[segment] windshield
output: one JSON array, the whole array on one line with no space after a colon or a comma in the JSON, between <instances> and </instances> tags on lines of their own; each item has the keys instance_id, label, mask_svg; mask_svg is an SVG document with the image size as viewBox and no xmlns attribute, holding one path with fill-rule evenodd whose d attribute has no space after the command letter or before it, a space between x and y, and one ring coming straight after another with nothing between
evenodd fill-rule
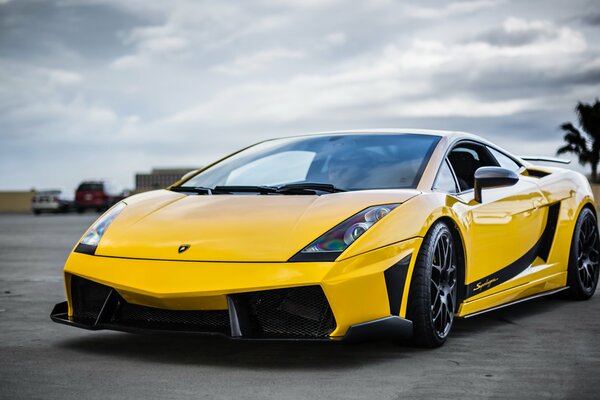
<instances>
[{"instance_id":1,"label":"windshield","mask_svg":"<svg viewBox=\"0 0 600 400\"><path fill-rule=\"evenodd\" d=\"M233 155L211 166L182 184L181 186L211 188L218 186L278 186L299 183L318 183L329 184L345 190L355 190L393 188L415 188L434 148L440 136L409 134L349 134L325 136L319 135L273 140L260 143Z\"/></svg>"},{"instance_id":2,"label":"windshield","mask_svg":"<svg viewBox=\"0 0 600 400\"><path fill-rule=\"evenodd\" d=\"M83 183L78 187L77 191L103 191L103 184L101 183Z\"/></svg>"}]
</instances>

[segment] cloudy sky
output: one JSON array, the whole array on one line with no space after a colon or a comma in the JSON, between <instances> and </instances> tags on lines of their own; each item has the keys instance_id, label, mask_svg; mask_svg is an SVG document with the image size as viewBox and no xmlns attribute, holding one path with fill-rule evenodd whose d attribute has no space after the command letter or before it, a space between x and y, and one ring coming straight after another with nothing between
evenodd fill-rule
<instances>
[{"instance_id":1,"label":"cloudy sky","mask_svg":"<svg viewBox=\"0 0 600 400\"><path fill-rule=\"evenodd\" d=\"M574 119L573 108L578 100L589 102L600 96L600 7L597 0L475 0L471 1L317 0L159 1L139 0L0 0L0 189L74 188L81 179L104 178L132 188L134 173L156 167L199 166L246 145L267 138L314 131L366 128L402 127L465 130L481 135L518 154L553 154L561 141L560 123Z\"/></svg>"}]
</instances>

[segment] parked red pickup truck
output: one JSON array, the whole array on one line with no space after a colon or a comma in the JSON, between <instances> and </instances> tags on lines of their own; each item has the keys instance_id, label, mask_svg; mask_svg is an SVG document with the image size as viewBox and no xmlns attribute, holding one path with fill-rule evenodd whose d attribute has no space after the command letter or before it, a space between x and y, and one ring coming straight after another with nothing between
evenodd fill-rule
<instances>
[{"instance_id":1,"label":"parked red pickup truck","mask_svg":"<svg viewBox=\"0 0 600 400\"><path fill-rule=\"evenodd\" d=\"M76 191L75 198L75 208L78 213L82 213L88 210L104 211L125 197L124 195L117 190L114 186L103 181L85 181L80 184Z\"/></svg>"}]
</instances>

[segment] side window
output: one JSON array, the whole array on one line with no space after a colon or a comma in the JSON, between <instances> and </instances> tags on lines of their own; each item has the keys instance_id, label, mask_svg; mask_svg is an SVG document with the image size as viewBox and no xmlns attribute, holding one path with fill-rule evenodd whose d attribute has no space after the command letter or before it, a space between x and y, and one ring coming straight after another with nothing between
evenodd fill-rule
<instances>
[{"instance_id":1,"label":"side window","mask_svg":"<svg viewBox=\"0 0 600 400\"><path fill-rule=\"evenodd\" d=\"M438 172L433 188L434 191L449 193L457 193L457 189L456 184L454 177L447 160L444 160Z\"/></svg>"},{"instance_id":2,"label":"side window","mask_svg":"<svg viewBox=\"0 0 600 400\"><path fill-rule=\"evenodd\" d=\"M488 149L501 167L515 171L519 170L520 166L519 164L518 164L513 160L509 157L502 153L490 147L488 147Z\"/></svg>"},{"instance_id":3,"label":"side window","mask_svg":"<svg viewBox=\"0 0 600 400\"><path fill-rule=\"evenodd\" d=\"M497 162L490 154L484 146L476 143L468 142L466 143L460 143L453 148L448 155L448 159L454 171L461 191L473 189L474 185L474 174L477 169L484 166L498 166Z\"/></svg>"}]
</instances>

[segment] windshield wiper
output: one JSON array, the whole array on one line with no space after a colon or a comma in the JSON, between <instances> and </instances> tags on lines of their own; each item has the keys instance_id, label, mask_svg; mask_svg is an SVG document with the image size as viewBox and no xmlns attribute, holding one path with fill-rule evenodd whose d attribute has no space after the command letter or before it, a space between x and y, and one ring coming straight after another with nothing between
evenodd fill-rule
<instances>
[{"instance_id":1,"label":"windshield wiper","mask_svg":"<svg viewBox=\"0 0 600 400\"><path fill-rule=\"evenodd\" d=\"M268 186L216 186L211 190L215 193L238 193L243 192L264 194L268 194L277 193L277 188L272 187Z\"/></svg>"},{"instance_id":2,"label":"windshield wiper","mask_svg":"<svg viewBox=\"0 0 600 400\"><path fill-rule=\"evenodd\" d=\"M277 193L305 192L313 193L316 191L320 191L330 193L345 192L346 190L337 187L332 184L320 183L316 183L306 182L304 183L299 183L287 184L280 186L276 187Z\"/></svg>"},{"instance_id":3,"label":"windshield wiper","mask_svg":"<svg viewBox=\"0 0 600 400\"><path fill-rule=\"evenodd\" d=\"M193 193L204 195L221 194L246 193L273 194L316 194L316 192L322 192L331 193L342 192L346 191L331 184L319 183L308 183L299 183L287 184L279 186L216 186L212 188L197 186L179 186L173 187L169 190L176 192Z\"/></svg>"},{"instance_id":4,"label":"windshield wiper","mask_svg":"<svg viewBox=\"0 0 600 400\"><path fill-rule=\"evenodd\" d=\"M181 186L178 186L170 188L171 191L178 192L196 193L197 194L211 195L213 190L213 189L205 187L182 186Z\"/></svg>"}]
</instances>

